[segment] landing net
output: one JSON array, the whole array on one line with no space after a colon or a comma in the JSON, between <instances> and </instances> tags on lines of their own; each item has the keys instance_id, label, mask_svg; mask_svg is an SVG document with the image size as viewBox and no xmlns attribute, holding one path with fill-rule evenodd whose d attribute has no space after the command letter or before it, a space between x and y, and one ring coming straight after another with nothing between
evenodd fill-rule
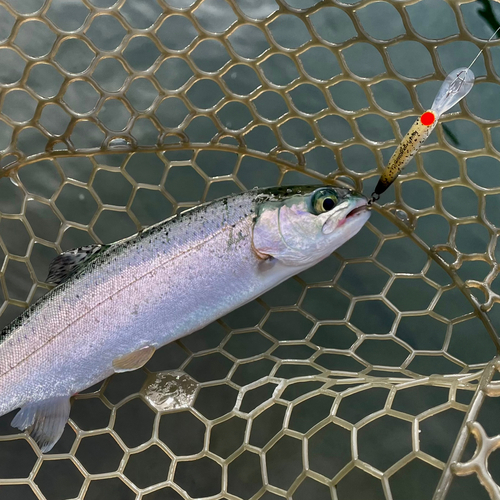
<instances>
[{"instance_id":1,"label":"landing net","mask_svg":"<svg viewBox=\"0 0 500 500\"><path fill-rule=\"evenodd\" d=\"M32 439L9 426L13 413L0 419L0 498L5 499L248 499L422 499L500 498L500 361L498 357L500 318L497 237L500 224L500 47L494 38L474 65L476 84L466 99L445 115L416 158L384 196L365 229L330 258L197 333L161 349L142 370L113 377L74 398L69 426L52 452L42 456ZM370 194L391 154L416 117L429 107L445 75L455 68L467 66L498 26L500 6L491 1L205 0L0 0L0 320L4 326L47 290L47 265L60 251L94 242L112 242L196 204L253 187L339 181Z\"/></svg>"}]
</instances>

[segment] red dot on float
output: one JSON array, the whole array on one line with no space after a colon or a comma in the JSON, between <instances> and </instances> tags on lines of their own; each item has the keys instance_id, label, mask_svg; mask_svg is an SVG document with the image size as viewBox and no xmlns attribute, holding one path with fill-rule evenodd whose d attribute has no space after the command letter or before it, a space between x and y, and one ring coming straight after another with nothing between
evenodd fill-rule
<instances>
[{"instance_id":1,"label":"red dot on float","mask_svg":"<svg viewBox=\"0 0 500 500\"><path fill-rule=\"evenodd\" d=\"M429 126L429 125L433 124L435 120L435 116L433 112L428 111L424 113L423 113L420 118L423 125Z\"/></svg>"}]
</instances>

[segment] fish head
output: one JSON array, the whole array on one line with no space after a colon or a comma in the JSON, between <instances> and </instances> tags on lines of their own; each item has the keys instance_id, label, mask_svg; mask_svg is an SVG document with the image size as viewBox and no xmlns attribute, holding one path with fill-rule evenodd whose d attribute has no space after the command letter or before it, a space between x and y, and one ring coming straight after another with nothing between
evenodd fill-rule
<instances>
[{"instance_id":1,"label":"fish head","mask_svg":"<svg viewBox=\"0 0 500 500\"><path fill-rule=\"evenodd\" d=\"M264 259L272 257L286 265L300 267L309 266L325 258L359 232L371 215L366 197L350 189L330 186L305 186L303 187L285 187L264 191L257 199L256 217L253 230L253 247L258 256Z\"/></svg>"}]
</instances>

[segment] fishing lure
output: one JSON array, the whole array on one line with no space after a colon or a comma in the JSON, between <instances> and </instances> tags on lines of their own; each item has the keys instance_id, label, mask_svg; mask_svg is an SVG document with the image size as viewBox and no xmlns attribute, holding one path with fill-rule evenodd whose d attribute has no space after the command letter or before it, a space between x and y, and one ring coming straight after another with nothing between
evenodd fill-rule
<instances>
[{"instance_id":1,"label":"fishing lure","mask_svg":"<svg viewBox=\"0 0 500 500\"><path fill-rule=\"evenodd\" d=\"M419 116L398 146L381 176L372 195L372 200L377 201L381 194L387 190L401 172L415 155L436 126L441 115L450 109L469 93L474 83L474 75L470 68L460 68L453 71L447 76L440 89L430 109Z\"/></svg>"},{"instance_id":2,"label":"fishing lure","mask_svg":"<svg viewBox=\"0 0 500 500\"><path fill-rule=\"evenodd\" d=\"M441 115L450 109L468 94L474 85L474 75L471 68L483 51L483 47L467 68L458 68L451 72L443 82L430 109L419 116L396 149L383 172L369 201L371 203L378 200L383 193L387 190L401 172L415 155L436 126ZM500 30L499 27L491 36L486 44L490 42Z\"/></svg>"}]
</instances>

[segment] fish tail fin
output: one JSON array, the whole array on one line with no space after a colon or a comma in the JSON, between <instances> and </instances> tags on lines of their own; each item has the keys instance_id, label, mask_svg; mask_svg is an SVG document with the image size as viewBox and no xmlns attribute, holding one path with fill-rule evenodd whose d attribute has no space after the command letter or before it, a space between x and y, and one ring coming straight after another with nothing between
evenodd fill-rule
<instances>
[{"instance_id":1,"label":"fish tail fin","mask_svg":"<svg viewBox=\"0 0 500 500\"><path fill-rule=\"evenodd\" d=\"M35 441L43 453L50 451L60 438L64 430L65 425L69 417L70 409L70 402L69 397L63 396L49 399L23 406L12 421L11 425L23 431L29 428L29 433Z\"/></svg>"}]
</instances>

